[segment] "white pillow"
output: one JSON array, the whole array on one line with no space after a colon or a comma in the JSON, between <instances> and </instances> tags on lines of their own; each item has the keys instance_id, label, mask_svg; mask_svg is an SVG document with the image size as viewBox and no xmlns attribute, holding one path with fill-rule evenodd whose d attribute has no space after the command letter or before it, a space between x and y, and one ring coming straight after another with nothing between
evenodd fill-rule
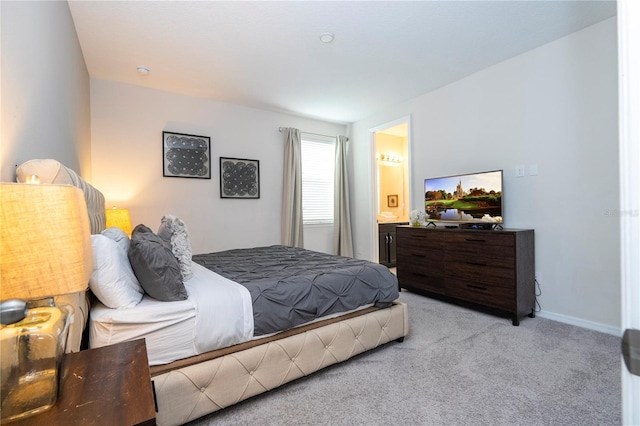
<instances>
[{"instance_id":1,"label":"white pillow","mask_svg":"<svg viewBox=\"0 0 640 426\"><path fill-rule=\"evenodd\" d=\"M96 234L91 236L94 261L94 269L90 278L89 285L91 290L102 303L110 308L131 308L137 305L141 300L144 292L135 275L129 262L127 254L116 242L103 235Z\"/></svg>"},{"instance_id":2,"label":"white pillow","mask_svg":"<svg viewBox=\"0 0 640 426\"><path fill-rule=\"evenodd\" d=\"M161 223L159 228L157 234L164 241L169 244L173 255L177 258L180 268L180 270L183 281L190 279L193 275L191 263L192 263L192 253L188 230L185 223L177 217L173 215L166 215L161 219Z\"/></svg>"},{"instance_id":3,"label":"white pillow","mask_svg":"<svg viewBox=\"0 0 640 426\"><path fill-rule=\"evenodd\" d=\"M123 249L125 253L129 253L128 252L130 241L129 236L125 232L119 228L115 227L111 227L102 231L101 234L109 238L117 243Z\"/></svg>"}]
</instances>

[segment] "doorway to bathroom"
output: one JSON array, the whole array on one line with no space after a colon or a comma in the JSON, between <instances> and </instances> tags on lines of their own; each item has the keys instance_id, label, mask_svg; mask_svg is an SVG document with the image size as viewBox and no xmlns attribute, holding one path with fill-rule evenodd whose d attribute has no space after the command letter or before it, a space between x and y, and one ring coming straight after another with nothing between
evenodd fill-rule
<instances>
[{"instance_id":1,"label":"doorway to bathroom","mask_svg":"<svg viewBox=\"0 0 640 426\"><path fill-rule=\"evenodd\" d=\"M377 244L373 251L377 254L377 261L391 268L395 266L395 225L408 223L411 206L410 159L410 120L408 116L394 121L386 123L370 130L372 144L373 180L374 184L372 209L375 220L372 225L373 239Z\"/></svg>"}]
</instances>

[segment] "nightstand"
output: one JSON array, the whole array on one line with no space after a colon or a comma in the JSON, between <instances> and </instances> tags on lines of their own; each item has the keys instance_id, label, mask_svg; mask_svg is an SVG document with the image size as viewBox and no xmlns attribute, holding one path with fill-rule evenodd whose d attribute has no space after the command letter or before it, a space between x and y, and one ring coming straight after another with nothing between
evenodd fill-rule
<instances>
[{"instance_id":1,"label":"nightstand","mask_svg":"<svg viewBox=\"0 0 640 426\"><path fill-rule=\"evenodd\" d=\"M62 360L60 390L57 402L52 408L44 412L9 424L16 425L155 425L155 407L145 342L143 338L132 342L126 342L89 350L66 354Z\"/></svg>"}]
</instances>

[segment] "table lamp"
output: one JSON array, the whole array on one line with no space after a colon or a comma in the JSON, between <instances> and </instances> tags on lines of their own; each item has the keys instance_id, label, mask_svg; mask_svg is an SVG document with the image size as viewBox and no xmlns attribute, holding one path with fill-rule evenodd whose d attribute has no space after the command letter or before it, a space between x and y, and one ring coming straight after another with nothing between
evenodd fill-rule
<instances>
[{"instance_id":1,"label":"table lamp","mask_svg":"<svg viewBox=\"0 0 640 426\"><path fill-rule=\"evenodd\" d=\"M114 207L105 211L106 215L106 227L116 227L120 229L125 232L130 237L132 232L132 227L131 223L130 216L128 209L121 209Z\"/></svg>"},{"instance_id":2,"label":"table lamp","mask_svg":"<svg viewBox=\"0 0 640 426\"><path fill-rule=\"evenodd\" d=\"M64 352L68 322L68 308L55 306L51 297L86 290L93 265L89 224L86 205L82 191L76 187L60 185L40 185L0 183L0 319L1 419L2 423L39 413L53 406L57 398L60 360Z\"/></svg>"}]
</instances>

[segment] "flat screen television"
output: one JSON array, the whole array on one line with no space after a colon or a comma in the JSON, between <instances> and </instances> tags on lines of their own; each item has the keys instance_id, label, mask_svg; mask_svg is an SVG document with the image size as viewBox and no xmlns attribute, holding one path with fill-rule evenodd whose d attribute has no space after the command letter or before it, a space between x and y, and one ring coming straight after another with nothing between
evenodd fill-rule
<instances>
[{"instance_id":1,"label":"flat screen television","mask_svg":"<svg viewBox=\"0 0 640 426\"><path fill-rule=\"evenodd\" d=\"M427 222L463 223L467 222L474 223L487 223L502 224L502 170L483 172L425 179L424 183L425 205L425 218Z\"/></svg>"}]
</instances>

